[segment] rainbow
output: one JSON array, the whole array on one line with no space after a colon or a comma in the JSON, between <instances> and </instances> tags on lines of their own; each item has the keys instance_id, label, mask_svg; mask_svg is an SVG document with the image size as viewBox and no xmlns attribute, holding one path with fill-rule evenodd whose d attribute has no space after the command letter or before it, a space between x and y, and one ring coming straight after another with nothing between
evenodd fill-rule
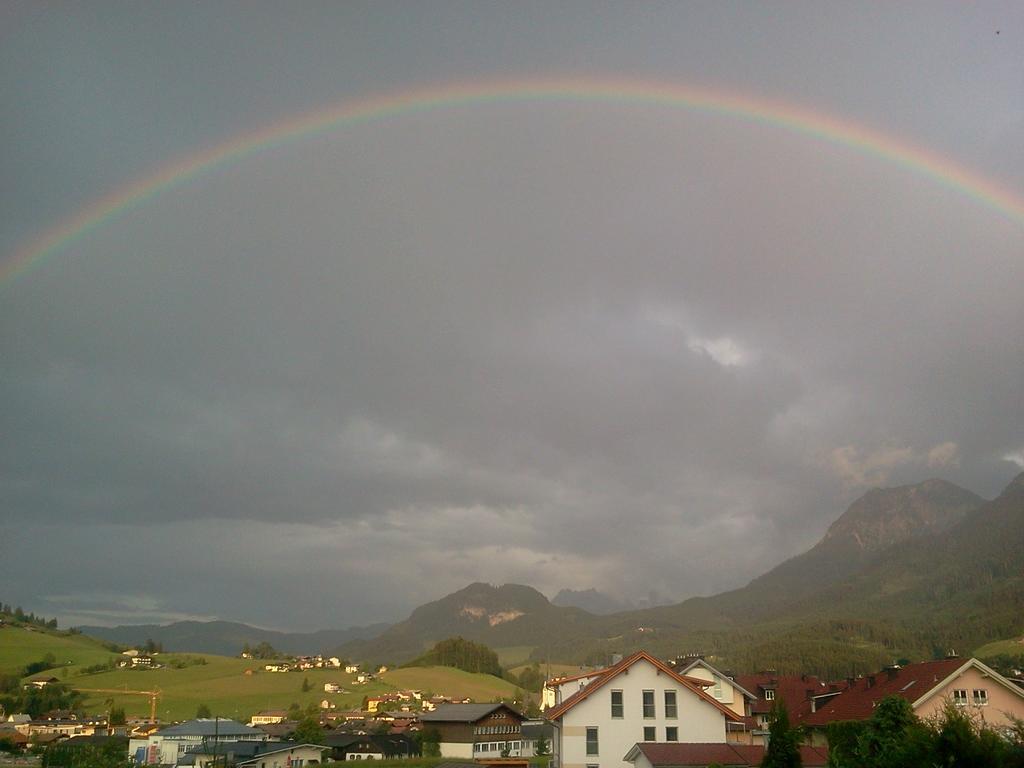
<instances>
[{"instance_id":1,"label":"rainbow","mask_svg":"<svg viewBox=\"0 0 1024 768\"><path fill-rule=\"evenodd\" d=\"M1024 196L955 163L951 159L848 120L798 106L751 95L674 83L617 79L557 78L553 79L460 83L403 91L350 101L262 127L173 162L149 175L118 188L56 224L15 251L11 257L0 264L0 288L66 248L76 240L169 189L184 184L203 172L279 145L349 126L406 114L458 106L514 102L584 102L667 106L763 124L874 156L960 194L1024 226Z\"/></svg>"}]
</instances>

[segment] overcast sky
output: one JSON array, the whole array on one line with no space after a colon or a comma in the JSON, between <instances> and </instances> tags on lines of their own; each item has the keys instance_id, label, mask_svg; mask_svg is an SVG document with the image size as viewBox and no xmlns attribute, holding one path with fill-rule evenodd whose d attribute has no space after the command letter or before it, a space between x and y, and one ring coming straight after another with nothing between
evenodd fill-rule
<instances>
[{"instance_id":1,"label":"overcast sky","mask_svg":"<svg viewBox=\"0 0 1024 768\"><path fill-rule=\"evenodd\" d=\"M870 487L943 477L991 498L1024 466L1024 222L882 158L774 126L664 104L566 100L496 101L408 112L274 145L217 166L108 220L0 288L0 599L68 623L133 623L214 616L283 629L338 627L401 618L413 607L476 581L529 583L547 593L595 587L620 598L678 599L735 587L813 544L850 502ZM1024 196L1024 7L1022 3L670 3L638 2L8 3L0 8L0 269L27 243L123 185L266 125L359 99L459 82L577 77L650 80L748 94L854 122L933 153Z\"/></svg>"}]
</instances>

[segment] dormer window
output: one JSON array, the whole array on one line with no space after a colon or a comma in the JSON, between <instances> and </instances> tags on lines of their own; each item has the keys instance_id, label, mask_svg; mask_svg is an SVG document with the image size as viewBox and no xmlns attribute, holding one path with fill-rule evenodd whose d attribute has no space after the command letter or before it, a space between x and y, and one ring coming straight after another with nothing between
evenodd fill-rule
<instances>
[{"instance_id":1,"label":"dormer window","mask_svg":"<svg viewBox=\"0 0 1024 768\"><path fill-rule=\"evenodd\" d=\"M772 689L766 689L764 692L766 701L771 701L775 700L775 691Z\"/></svg>"}]
</instances>

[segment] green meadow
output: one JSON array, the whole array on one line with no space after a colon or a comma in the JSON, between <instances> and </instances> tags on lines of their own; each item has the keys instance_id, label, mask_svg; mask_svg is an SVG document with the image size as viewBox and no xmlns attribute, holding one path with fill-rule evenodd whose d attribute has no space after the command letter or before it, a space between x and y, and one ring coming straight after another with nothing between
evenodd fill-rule
<instances>
[{"instance_id":1,"label":"green meadow","mask_svg":"<svg viewBox=\"0 0 1024 768\"><path fill-rule=\"evenodd\" d=\"M973 655L983 661L987 658L1003 655L1017 657L1024 656L1024 637L1010 639L991 642L984 645L976 649Z\"/></svg>"},{"instance_id":2,"label":"green meadow","mask_svg":"<svg viewBox=\"0 0 1024 768\"><path fill-rule=\"evenodd\" d=\"M48 654L53 654L58 667L78 668L103 663L116 654L98 641L81 635L58 633L37 628L27 628L10 624L0 627L0 673L12 674L20 672L28 664L41 660ZM61 677L62 670L51 670L50 675Z\"/></svg>"},{"instance_id":3,"label":"green meadow","mask_svg":"<svg viewBox=\"0 0 1024 768\"><path fill-rule=\"evenodd\" d=\"M339 710L360 708L364 697L407 688L455 697L469 697L479 701L516 697L518 688L507 681L488 675L474 674L447 667L425 667L392 669L368 684L359 684L341 669L317 669L298 672L276 673L264 671L264 662L206 654L164 653L156 656L160 669L116 669L86 674L84 669L124 658L89 637L7 626L0 628L0 673L18 673L28 664L42 659L50 652L56 660L55 667L40 674L58 677L62 682L86 694L85 709L89 712L103 712L111 706L124 708L128 715L149 716L151 691L158 691L157 714L162 721L192 718L200 705L206 705L213 714L244 721L261 709L288 709L293 703L305 707L327 701ZM348 692L344 694L325 694L324 683L338 683Z\"/></svg>"},{"instance_id":4,"label":"green meadow","mask_svg":"<svg viewBox=\"0 0 1024 768\"><path fill-rule=\"evenodd\" d=\"M489 701L499 698L517 698L519 690L514 684L490 675L470 673L455 668L434 666L435 667L410 667L391 670L379 677L383 682L398 689L412 689L459 698L470 697L477 701Z\"/></svg>"}]
</instances>

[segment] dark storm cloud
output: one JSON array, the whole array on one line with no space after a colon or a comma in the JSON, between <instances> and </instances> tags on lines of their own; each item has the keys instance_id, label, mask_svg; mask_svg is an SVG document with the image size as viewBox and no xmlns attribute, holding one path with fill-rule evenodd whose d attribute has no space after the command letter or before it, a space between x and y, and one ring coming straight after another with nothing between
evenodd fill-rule
<instances>
[{"instance_id":1,"label":"dark storm cloud","mask_svg":"<svg viewBox=\"0 0 1024 768\"><path fill-rule=\"evenodd\" d=\"M992 496L1010 476L1022 449L1022 225L886 161L774 128L651 105L564 103L474 105L395 117L276 147L203 174L77 239L46 264L1 289L0 482L17 599L63 616L172 618L216 615L278 626L295 619L338 625L383 620L472 580L523 581L547 590L595 586L624 596L683 596L732 587L811 543L864 487L940 475ZM34 158L49 151L24 138L38 125L61 152L50 160L98 196L119 167L136 168L264 119L382 87L479 74L468 63L518 75L542 66L568 68L591 46L563 12L442 6L445 25L355 6L293 21L275 55L239 40L270 34L256 13L236 30L210 9L203 25L160 7L91 20L64 56L83 70L29 74L34 55L22 39L4 45L19 74L2 81L8 92L37 100L15 123L8 161L26 190L5 182L4 240L12 243L80 198ZM724 45L714 80L809 101L870 124L929 132L920 138L1024 188L1013 101L972 123L969 106L1017 87L1000 54L977 54L968 66L992 66L995 82L949 64L945 38L923 43L922 54L948 82L866 33L851 42L812 13L791 22L821 35L806 43L784 25L745 34L760 10L675 10L675 28L647 18L605 41L604 68L690 80L708 68L689 47L656 45L670 30L703 51L700 20ZM859 65L895 72L892 82L854 83L844 65L812 69L792 88L794 62L862 46ZM103 138L125 130L116 114L132 107L159 113L151 126L135 124L123 153ZM23 23L55 51L69 20L42 11ZM76 100L75 90L96 81L124 85L111 102ZM326 27L344 39L393 37L390 49L328 45ZM981 22L946 9L966 44ZM460 34L473 44L444 55L428 44ZM44 573L27 543L41 536L52 554ZM174 114L190 97L209 127ZM111 41L126 18L136 21L131 44ZM901 93L917 86L924 105L903 108ZM113 45L110 55L83 53L89 40ZM148 39L153 60L140 71L132 67ZM167 83L166 100L144 91L145 82ZM238 56L215 65L217 40ZM118 590L124 570L140 574L128 591ZM988 141L964 140L983 122ZM391 586L377 578L385 559Z\"/></svg>"}]
</instances>

